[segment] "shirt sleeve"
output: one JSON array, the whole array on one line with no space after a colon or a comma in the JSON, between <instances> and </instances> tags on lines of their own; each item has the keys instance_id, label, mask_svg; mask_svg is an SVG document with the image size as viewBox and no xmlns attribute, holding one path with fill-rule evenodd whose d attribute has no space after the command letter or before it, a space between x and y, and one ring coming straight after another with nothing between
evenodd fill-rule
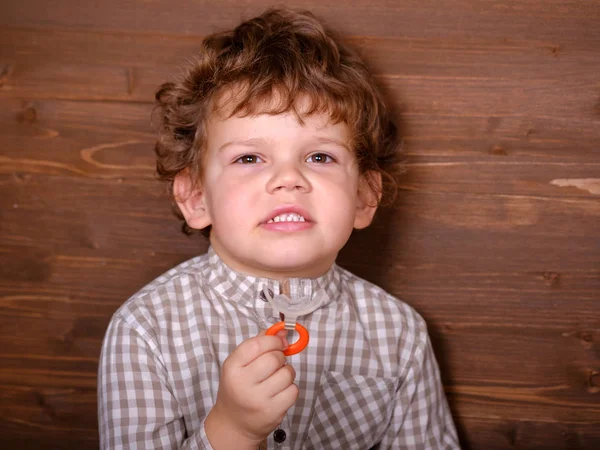
<instances>
[{"instance_id":1,"label":"shirt sleeve","mask_svg":"<svg viewBox=\"0 0 600 450\"><path fill-rule=\"evenodd\" d=\"M182 411L169 386L167 371L161 360L157 345L151 337L136 330L117 313L113 318L105 335L99 364L98 383L98 405L100 444L100 449L157 449L212 450L202 425L198 431L190 436L187 435Z\"/></svg>"},{"instance_id":2,"label":"shirt sleeve","mask_svg":"<svg viewBox=\"0 0 600 450\"><path fill-rule=\"evenodd\" d=\"M418 342L412 361L407 372L404 376L397 392L396 401L391 423L381 443L379 448L384 449L398 448L418 450L454 450L460 448L455 427L443 389L438 366L429 337L425 331L422 341Z\"/></svg>"}]
</instances>

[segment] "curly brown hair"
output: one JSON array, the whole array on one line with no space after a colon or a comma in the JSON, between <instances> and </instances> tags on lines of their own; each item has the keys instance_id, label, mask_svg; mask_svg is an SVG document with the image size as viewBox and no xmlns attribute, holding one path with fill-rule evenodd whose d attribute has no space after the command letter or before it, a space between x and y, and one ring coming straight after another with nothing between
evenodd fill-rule
<instances>
[{"instance_id":1,"label":"curly brown hair","mask_svg":"<svg viewBox=\"0 0 600 450\"><path fill-rule=\"evenodd\" d=\"M345 122L349 126L360 173L376 172L382 175L381 203L390 204L394 200L398 188L397 177L400 172L397 129L386 104L380 87L360 57L345 44L336 33L325 26L311 12L283 9L270 9L261 15L242 23L233 30L209 35L203 41L201 51L179 79L163 84L156 93L157 110L160 122L155 150L157 158L157 177L165 183L173 201L173 182L178 173L187 169L193 183L202 183L203 157L206 140L206 126L211 114L215 113L224 94L235 89L234 105L228 105L229 116L245 116L263 113L276 114L293 111L302 123L302 117L317 113L328 113L333 123ZM183 229L187 234L192 231L184 221ZM184 219L174 202L176 216ZM371 182L371 188L377 189L376 184Z\"/></svg>"}]
</instances>

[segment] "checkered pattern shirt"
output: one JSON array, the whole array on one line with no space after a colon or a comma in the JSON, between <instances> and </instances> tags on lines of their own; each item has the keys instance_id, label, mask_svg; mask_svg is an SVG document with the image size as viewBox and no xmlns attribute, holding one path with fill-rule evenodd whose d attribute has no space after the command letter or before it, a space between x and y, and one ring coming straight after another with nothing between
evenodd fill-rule
<instances>
[{"instance_id":1,"label":"checkered pattern shirt","mask_svg":"<svg viewBox=\"0 0 600 450\"><path fill-rule=\"evenodd\" d=\"M290 297L313 295L318 290L326 291L327 299L319 309L298 319L310 332L310 342L305 351L287 358L296 370L300 395L280 426L287 438L278 444L271 434L265 443L269 449L459 449L455 429L439 377L439 372L423 319L410 307L377 287L335 265L324 275L315 279L290 279ZM168 271L130 298L113 316L104 339L99 369L99 424L101 449L211 449L204 427L204 420L216 400L221 368L225 359L240 343L279 321L279 313L260 295L264 286L277 295L281 287L277 281L237 273L223 263L210 247L207 254L192 259Z\"/></svg>"}]
</instances>

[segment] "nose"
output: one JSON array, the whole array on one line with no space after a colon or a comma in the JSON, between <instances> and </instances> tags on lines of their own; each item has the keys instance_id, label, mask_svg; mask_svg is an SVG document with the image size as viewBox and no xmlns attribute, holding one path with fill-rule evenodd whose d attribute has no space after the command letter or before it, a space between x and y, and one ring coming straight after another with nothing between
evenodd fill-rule
<instances>
[{"instance_id":1,"label":"nose","mask_svg":"<svg viewBox=\"0 0 600 450\"><path fill-rule=\"evenodd\" d=\"M266 188L269 193L273 193L281 190L298 191L303 193L310 191L310 182L303 173L301 167L291 161L273 166L273 171L267 183Z\"/></svg>"}]
</instances>

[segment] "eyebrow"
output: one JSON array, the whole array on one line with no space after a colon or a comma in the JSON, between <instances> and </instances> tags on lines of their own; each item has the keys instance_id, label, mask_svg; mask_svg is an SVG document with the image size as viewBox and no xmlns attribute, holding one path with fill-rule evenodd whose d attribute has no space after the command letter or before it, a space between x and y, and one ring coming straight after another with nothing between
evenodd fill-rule
<instances>
[{"instance_id":1,"label":"eyebrow","mask_svg":"<svg viewBox=\"0 0 600 450\"><path fill-rule=\"evenodd\" d=\"M259 147L262 146L267 145L267 141L262 138L251 138L247 139L233 140L225 143L219 147L218 152L220 152L231 146ZM351 151L350 147L345 142L322 136L320 136L313 139L315 142L325 144L331 144L339 146L347 150L347 151Z\"/></svg>"},{"instance_id":2,"label":"eyebrow","mask_svg":"<svg viewBox=\"0 0 600 450\"><path fill-rule=\"evenodd\" d=\"M219 147L218 152L220 152L227 148L231 146L237 146L256 147L267 144L265 140L261 138L248 138L250 139L245 139L228 141Z\"/></svg>"},{"instance_id":3,"label":"eyebrow","mask_svg":"<svg viewBox=\"0 0 600 450\"><path fill-rule=\"evenodd\" d=\"M329 144L333 144L342 147L350 152L350 148L347 143L334 139L333 139L326 137L317 137L315 140L320 143Z\"/></svg>"}]
</instances>

